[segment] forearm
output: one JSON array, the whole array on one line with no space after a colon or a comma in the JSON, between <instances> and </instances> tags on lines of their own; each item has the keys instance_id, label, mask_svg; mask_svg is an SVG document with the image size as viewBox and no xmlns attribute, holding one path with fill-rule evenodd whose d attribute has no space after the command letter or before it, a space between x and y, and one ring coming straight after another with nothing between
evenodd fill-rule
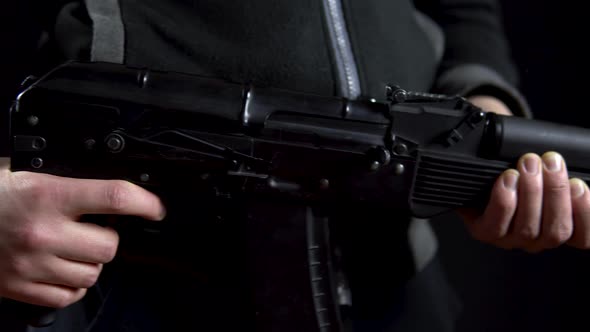
<instances>
[{"instance_id":1,"label":"forearm","mask_svg":"<svg viewBox=\"0 0 590 332\"><path fill-rule=\"evenodd\" d=\"M503 115L510 115L508 116L514 115L508 106L501 100L497 98L491 96L483 95L474 95L470 97L469 96L468 100L485 111Z\"/></svg>"},{"instance_id":2,"label":"forearm","mask_svg":"<svg viewBox=\"0 0 590 332\"><path fill-rule=\"evenodd\" d=\"M417 9L422 11L432 18L442 29L445 37L445 49L441 67L441 72L466 64L479 64L495 71L509 83L514 85L518 83L518 74L510 54L510 46L505 33L502 18L501 9L497 0L415 0Z\"/></svg>"},{"instance_id":3,"label":"forearm","mask_svg":"<svg viewBox=\"0 0 590 332\"><path fill-rule=\"evenodd\" d=\"M510 46L505 33L500 8L498 1L491 0L415 0L416 8L425 13L438 24L444 34L445 44L443 57L439 67L439 74L433 86L433 91L438 93L462 95L468 97L485 95L500 100L513 114L526 117L532 117L528 104L517 88L518 84L518 72L510 54Z\"/></svg>"}]
</instances>

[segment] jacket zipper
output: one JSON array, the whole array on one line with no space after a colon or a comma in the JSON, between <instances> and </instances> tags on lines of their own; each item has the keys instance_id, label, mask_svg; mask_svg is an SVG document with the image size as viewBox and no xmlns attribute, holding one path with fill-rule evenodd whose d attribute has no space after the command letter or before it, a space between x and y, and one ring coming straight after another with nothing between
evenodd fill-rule
<instances>
[{"instance_id":1,"label":"jacket zipper","mask_svg":"<svg viewBox=\"0 0 590 332\"><path fill-rule=\"evenodd\" d=\"M344 98L355 99L359 97L361 93L359 75L351 45L342 7L341 0L323 0L324 11L331 43L333 50L334 58L337 71L337 78L340 84L340 92Z\"/></svg>"}]
</instances>

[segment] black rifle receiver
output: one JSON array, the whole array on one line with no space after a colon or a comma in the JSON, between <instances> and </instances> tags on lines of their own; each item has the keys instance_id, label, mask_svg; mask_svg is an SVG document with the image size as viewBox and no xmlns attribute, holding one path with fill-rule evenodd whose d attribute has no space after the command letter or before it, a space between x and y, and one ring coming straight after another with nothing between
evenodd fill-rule
<instances>
[{"instance_id":1,"label":"black rifle receiver","mask_svg":"<svg viewBox=\"0 0 590 332\"><path fill-rule=\"evenodd\" d=\"M102 63L68 62L28 85L19 96L11 112L11 171L35 171L70 177L101 179L125 179L157 192L167 187L189 186L208 189L215 195L246 198L300 200L307 204L326 207L353 204L406 210L418 217L431 217L461 207L484 208L493 182L506 169L514 166L520 156L529 152L559 151L567 162L570 176L590 181L590 130L535 120L495 115L476 107L463 98L412 92L393 85L386 86L382 100L351 100L227 82L217 79Z\"/></svg>"},{"instance_id":2,"label":"black rifle receiver","mask_svg":"<svg viewBox=\"0 0 590 332\"><path fill-rule=\"evenodd\" d=\"M124 179L149 187L203 182L206 174L207 182L221 189L253 196L284 197L327 204L344 202L385 205L409 210L417 217L430 217L458 207L480 207L486 203L490 187L501 172L515 165L517 158L528 152L558 151L565 157L571 176L588 180L590 167L590 130L547 122L497 115L483 111L462 98L409 92L394 86L386 87L385 101L368 100L356 101L232 83L210 78L129 68L114 64L70 62L54 70L25 89L20 95L11 114L11 167L13 171L36 171L71 177L110 179Z\"/></svg>"}]
</instances>

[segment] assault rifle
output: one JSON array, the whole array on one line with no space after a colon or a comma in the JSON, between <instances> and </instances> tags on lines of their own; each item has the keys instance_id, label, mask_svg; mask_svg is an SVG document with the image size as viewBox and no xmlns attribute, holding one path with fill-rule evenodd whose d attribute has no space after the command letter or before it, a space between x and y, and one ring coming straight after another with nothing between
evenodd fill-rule
<instances>
[{"instance_id":1,"label":"assault rifle","mask_svg":"<svg viewBox=\"0 0 590 332\"><path fill-rule=\"evenodd\" d=\"M492 185L500 173L513 165L526 152L543 153L550 150L561 152L567 162L570 176L590 181L590 130L543 121L497 115L478 108L461 97L412 92L395 85L385 85L383 99L352 100L242 84L211 78L103 63L69 62L40 78L26 82L11 112L11 170L16 171L35 171L70 177L101 179L124 179L158 192L181 187L194 189L202 197L236 200L281 200L296 201L321 210L345 206L382 207L406 211L417 217L432 217L460 207L484 207ZM336 292L324 227L308 221L304 241L307 250L311 305L314 309L318 331L335 331L339 328Z\"/></svg>"}]
</instances>

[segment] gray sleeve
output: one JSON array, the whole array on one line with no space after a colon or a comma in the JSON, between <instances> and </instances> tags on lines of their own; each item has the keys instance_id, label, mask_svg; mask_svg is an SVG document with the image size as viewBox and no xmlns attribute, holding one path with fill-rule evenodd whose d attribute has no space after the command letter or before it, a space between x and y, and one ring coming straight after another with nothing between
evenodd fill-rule
<instances>
[{"instance_id":1,"label":"gray sleeve","mask_svg":"<svg viewBox=\"0 0 590 332\"><path fill-rule=\"evenodd\" d=\"M447 94L459 95L467 97L471 95L480 94L493 96L503 101L515 115L527 118L534 118L527 101L518 89L509 83L498 73L489 67L479 64L465 64L454 67L442 73L436 82L434 88L435 92Z\"/></svg>"}]
</instances>

